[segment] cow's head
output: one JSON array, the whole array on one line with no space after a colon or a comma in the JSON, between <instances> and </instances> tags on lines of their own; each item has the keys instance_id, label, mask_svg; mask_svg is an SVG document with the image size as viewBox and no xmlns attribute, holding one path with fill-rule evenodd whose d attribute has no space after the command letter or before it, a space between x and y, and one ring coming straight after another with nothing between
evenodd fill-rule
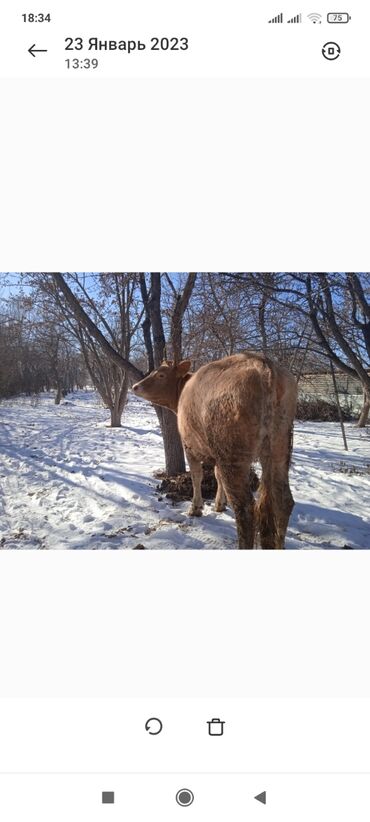
<instances>
[{"instance_id":1,"label":"cow's head","mask_svg":"<svg viewBox=\"0 0 370 822\"><path fill-rule=\"evenodd\" d=\"M160 366L141 381L133 385L132 389L136 395L140 396L150 401L154 404L166 407L176 412L180 395L186 379L190 377L189 372L191 365L191 361L185 360L179 363L175 363L171 361L165 361Z\"/></svg>"}]
</instances>

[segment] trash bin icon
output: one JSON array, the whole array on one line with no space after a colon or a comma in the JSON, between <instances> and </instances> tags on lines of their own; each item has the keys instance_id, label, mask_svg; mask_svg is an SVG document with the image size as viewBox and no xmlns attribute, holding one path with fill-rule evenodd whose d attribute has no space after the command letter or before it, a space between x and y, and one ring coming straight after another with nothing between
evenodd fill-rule
<instances>
[{"instance_id":1,"label":"trash bin icon","mask_svg":"<svg viewBox=\"0 0 370 822\"><path fill-rule=\"evenodd\" d=\"M213 718L212 720L208 721L208 731L209 735L216 736L222 736L224 732L224 728L225 722L220 720L219 718Z\"/></svg>"}]
</instances>

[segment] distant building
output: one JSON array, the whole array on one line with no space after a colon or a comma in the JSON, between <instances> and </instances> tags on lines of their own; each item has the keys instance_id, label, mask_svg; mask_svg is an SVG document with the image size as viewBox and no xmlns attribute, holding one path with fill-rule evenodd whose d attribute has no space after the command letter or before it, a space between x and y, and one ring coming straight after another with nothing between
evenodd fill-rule
<instances>
[{"instance_id":1,"label":"distant building","mask_svg":"<svg viewBox=\"0 0 370 822\"><path fill-rule=\"evenodd\" d=\"M307 398L317 397L335 402L335 394L331 372L326 371L302 375L299 380L299 395L302 399ZM362 406L363 398L363 393L360 381L343 372L335 371L336 382L341 406L346 409L355 413L359 412Z\"/></svg>"}]
</instances>

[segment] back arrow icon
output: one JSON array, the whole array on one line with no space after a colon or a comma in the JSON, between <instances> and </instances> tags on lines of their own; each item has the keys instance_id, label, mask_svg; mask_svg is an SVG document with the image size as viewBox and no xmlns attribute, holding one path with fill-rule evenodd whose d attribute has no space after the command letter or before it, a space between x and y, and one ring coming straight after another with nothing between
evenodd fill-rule
<instances>
[{"instance_id":1,"label":"back arrow icon","mask_svg":"<svg viewBox=\"0 0 370 822\"><path fill-rule=\"evenodd\" d=\"M28 51L34 58L36 52L47 52L47 49L36 49L36 47L34 43L28 50Z\"/></svg>"}]
</instances>

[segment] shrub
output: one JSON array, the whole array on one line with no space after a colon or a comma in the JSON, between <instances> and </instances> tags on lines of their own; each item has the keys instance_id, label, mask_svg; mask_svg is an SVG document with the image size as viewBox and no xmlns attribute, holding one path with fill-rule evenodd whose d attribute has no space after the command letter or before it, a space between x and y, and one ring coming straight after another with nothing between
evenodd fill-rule
<instances>
[{"instance_id":1,"label":"shrub","mask_svg":"<svg viewBox=\"0 0 370 822\"><path fill-rule=\"evenodd\" d=\"M338 422L339 417L336 403L331 401L326 400L319 397L314 397L306 398L299 398L297 406L296 419L304 421L329 421ZM351 421L352 417L348 409L345 409L341 406L343 421Z\"/></svg>"}]
</instances>

